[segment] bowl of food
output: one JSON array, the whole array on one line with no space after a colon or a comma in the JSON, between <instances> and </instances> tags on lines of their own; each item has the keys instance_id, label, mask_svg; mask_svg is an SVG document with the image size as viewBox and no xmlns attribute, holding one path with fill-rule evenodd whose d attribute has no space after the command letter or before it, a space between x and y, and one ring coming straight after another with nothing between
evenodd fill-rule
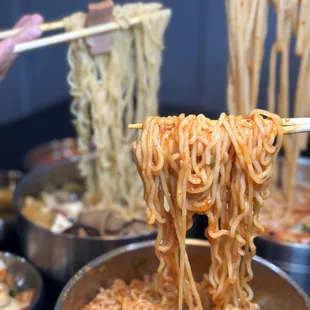
<instances>
[{"instance_id":1,"label":"bowl of food","mask_svg":"<svg viewBox=\"0 0 310 310\"><path fill-rule=\"evenodd\" d=\"M78 154L77 148L77 144L76 139L68 137L60 140L54 140L43 144L36 147L32 149L25 155L24 160L24 167L28 170L30 170L41 164L48 164L53 162L59 160L72 157Z\"/></svg>"},{"instance_id":2,"label":"bowl of food","mask_svg":"<svg viewBox=\"0 0 310 310\"><path fill-rule=\"evenodd\" d=\"M124 221L116 214L109 211L95 208L87 208L83 199L84 189L84 183L78 168L79 157L74 157L38 167L24 177L15 191L14 202L18 220L18 230L25 255L43 274L57 281L64 283L89 261L98 256L117 247L139 241L154 239L157 233L148 229L145 221Z\"/></svg>"},{"instance_id":3,"label":"bowl of food","mask_svg":"<svg viewBox=\"0 0 310 310\"><path fill-rule=\"evenodd\" d=\"M126 282L135 285L132 279L141 280L147 275L151 275L156 272L158 265L158 260L154 252L154 242L150 241L147 242L137 243L125 246L105 254L92 261L79 271L68 283L63 290L56 304L56 310L68 310L105 309L98 306L103 301L107 291L106 288L111 288L114 284L114 291L118 285L121 288L119 292L126 290ZM259 257L255 257L253 263L254 279L250 282L255 296L254 301L260 305L261 309L284 310L298 309L299 310L306 310L310 309L310 301L308 297L296 283L280 269L269 262ZM194 277L196 281L202 280L203 275L207 272L211 262L210 253L210 247L206 241L199 240L187 239L187 251L192 268ZM113 296L113 288L107 293ZM88 304L93 301L92 308ZM141 282L134 282L139 286ZM122 281L115 279L122 279Z\"/></svg>"},{"instance_id":4,"label":"bowl of food","mask_svg":"<svg viewBox=\"0 0 310 310\"><path fill-rule=\"evenodd\" d=\"M296 184L294 207L293 212L284 213L287 206L284 195L279 194L277 190L271 192L269 200L266 201L265 206L261 211L260 221L265 227L265 232L264 236L257 238L255 242L257 247L257 254L262 257L272 262L293 277L306 292L310 295L310 281L309 277L310 271L310 207L310 161L307 157L298 159L297 174L297 186ZM279 159L279 170L281 171L283 161Z\"/></svg>"},{"instance_id":5,"label":"bowl of food","mask_svg":"<svg viewBox=\"0 0 310 310\"><path fill-rule=\"evenodd\" d=\"M7 310L37 309L39 310L40 302L43 292L43 282L39 273L23 258L7 252L0 252L0 309Z\"/></svg>"},{"instance_id":6,"label":"bowl of food","mask_svg":"<svg viewBox=\"0 0 310 310\"><path fill-rule=\"evenodd\" d=\"M7 239L9 234L15 230L15 226L16 218L14 211L13 204L13 194L15 190L17 184L22 176L22 172L14 170L8 170L6 171L0 171L0 241L3 242Z\"/></svg>"}]
</instances>

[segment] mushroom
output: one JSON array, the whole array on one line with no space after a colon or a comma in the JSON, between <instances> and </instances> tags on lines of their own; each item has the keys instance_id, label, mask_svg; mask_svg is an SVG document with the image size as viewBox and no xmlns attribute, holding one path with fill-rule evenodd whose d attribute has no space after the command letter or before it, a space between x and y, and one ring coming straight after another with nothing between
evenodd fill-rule
<instances>
[{"instance_id":1,"label":"mushroom","mask_svg":"<svg viewBox=\"0 0 310 310\"><path fill-rule=\"evenodd\" d=\"M71 234L82 238L85 237L98 237L100 236L99 231L92 227L87 226L78 224L77 225L73 225L73 226L64 231L64 233L69 234Z\"/></svg>"},{"instance_id":2,"label":"mushroom","mask_svg":"<svg viewBox=\"0 0 310 310\"><path fill-rule=\"evenodd\" d=\"M30 289L28 289L22 292L20 292L16 295L16 299L18 303L22 306L22 309L29 307L34 299L34 298L36 294L36 290L32 288Z\"/></svg>"}]
</instances>

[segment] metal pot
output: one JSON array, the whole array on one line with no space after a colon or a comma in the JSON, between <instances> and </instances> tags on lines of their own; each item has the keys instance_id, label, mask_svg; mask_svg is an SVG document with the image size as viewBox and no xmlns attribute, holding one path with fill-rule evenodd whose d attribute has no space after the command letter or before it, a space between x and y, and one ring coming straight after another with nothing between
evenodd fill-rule
<instances>
[{"instance_id":1,"label":"metal pot","mask_svg":"<svg viewBox=\"0 0 310 310\"><path fill-rule=\"evenodd\" d=\"M150 241L148 242L136 243L114 250L99 257L88 264L75 275L64 288L56 304L55 310L80 310L95 297L101 286L109 287L115 278L120 278L129 281L136 278L140 279L143 275L156 272L158 265L158 260L155 255L154 250L154 242ZM262 309L275 310L310 310L310 300L298 285L293 280L277 267L263 259L255 256L253 263L254 278L251 282L255 297L255 301L261 305ZM187 250L193 271L194 276L197 281L201 280L203 273L207 272L210 264L210 249L206 241L187 239Z\"/></svg>"},{"instance_id":2,"label":"metal pot","mask_svg":"<svg viewBox=\"0 0 310 310\"><path fill-rule=\"evenodd\" d=\"M257 255L258 255L272 262L290 275L307 293L310 297L310 245L299 244L281 241L277 241L267 237L259 237L254 240L257 247ZM298 166L297 177L298 181L305 181L310 182L310 160L307 158L300 158L298 161Z\"/></svg>"},{"instance_id":3,"label":"metal pot","mask_svg":"<svg viewBox=\"0 0 310 310\"><path fill-rule=\"evenodd\" d=\"M45 229L40 227L26 219L21 212L23 205L23 198L26 196L38 196L45 189L52 185L57 186L61 185L69 181L81 181L80 175L77 167L78 157L61 160L48 165L44 165L37 168L23 178L16 190L14 196L14 204L18 219L18 230L21 240L23 251L25 255L44 275L62 283L66 282L83 266L88 262L98 256L120 246L140 241L149 240L155 238L156 232L147 232L143 234L120 237L90 237L80 238L72 235L60 234L55 234Z\"/></svg>"},{"instance_id":4,"label":"metal pot","mask_svg":"<svg viewBox=\"0 0 310 310\"><path fill-rule=\"evenodd\" d=\"M24 167L28 170L32 169L39 165L52 163L52 162L63 159L72 157L78 154L77 146L77 142L75 138L68 138L70 137L59 140L55 140L45 143L34 148L29 151L25 156L23 160L24 162Z\"/></svg>"}]
</instances>

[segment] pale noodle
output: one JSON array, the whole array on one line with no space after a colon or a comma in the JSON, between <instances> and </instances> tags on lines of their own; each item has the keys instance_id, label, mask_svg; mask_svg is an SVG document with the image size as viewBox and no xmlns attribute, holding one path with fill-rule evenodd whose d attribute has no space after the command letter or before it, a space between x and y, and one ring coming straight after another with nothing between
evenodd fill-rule
<instances>
[{"instance_id":1,"label":"pale noodle","mask_svg":"<svg viewBox=\"0 0 310 310\"><path fill-rule=\"evenodd\" d=\"M143 131L141 137L133 146L135 161L144 185L144 196L147 206L148 223L158 227L158 234L155 244L155 252L159 260L158 272L153 281L147 280L143 282L133 281L128 285L117 279L111 289L101 289L97 298L83 310L120 309L147 309L211 309L206 300L210 297L215 309L257 309L249 283L253 276L251 261L256 251L253 239L264 229L258 220L259 211L264 201L268 196L268 182L272 173L275 157L282 143L282 135L281 119L276 115L262 111L253 111L247 119L222 114L217 122L213 123L203 115L185 117L183 113L178 117L149 117L143 124ZM186 231L192 226L192 219L194 214L208 215L209 223L205 232L211 247L211 264L208 275L198 286L195 282L185 246ZM266 120L260 114L267 115Z\"/></svg>"},{"instance_id":2,"label":"pale noodle","mask_svg":"<svg viewBox=\"0 0 310 310\"><path fill-rule=\"evenodd\" d=\"M309 115L310 97L309 85L310 77L310 5L309 1L285 0L273 1L277 12L277 30L275 43L273 44L270 57L270 76L268 92L268 110L278 113L282 117L303 117ZM276 205L271 201L266 203L266 211L263 215L262 220L268 226L278 229L287 229L295 225L298 220L296 214L295 210L298 206L297 187L297 173L298 159L302 151L306 150L308 142L308 134L303 134L284 137L283 146L284 153L282 173L280 179L282 182L281 193L277 195L283 195L285 199L278 201ZM289 92L290 88L289 77L289 57L293 35L296 35L295 53L300 59L300 64L296 87L294 103L293 115L290 115L289 104ZM276 94L276 67L278 54L280 57L280 72L278 97ZM278 188L278 184L274 190L276 198ZM277 217L277 221L273 220Z\"/></svg>"},{"instance_id":3,"label":"pale noodle","mask_svg":"<svg viewBox=\"0 0 310 310\"><path fill-rule=\"evenodd\" d=\"M310 89L309 85L310 77L310 2L306 0L274 0L273 2L276 13L276 38L270 50L269 71L269 78L267 108L271 113L277 113L282 117L306 117L310 111ZM269 11L271 7L268 0L251 0L247 1L239 0L226 0L226 8L228 29L229 53L227 95L227 106L229 113L237 115L246 115L253 109L257 108L260 76L264 53L268 23L267 25ZM308 139L308 134L285 136L283 144L284 158L280 177L274 173L274 186L272 200L266 202L266 207L263 211L261 221L267 225L279 229L286 229L296 224L295 208L298 204L296 188L297 184L297 160L303 150L307 149ZM293 35L296 36L295 53L300 59L300 64L295 95L293 114L290 114L290 94L289 71L290 53ZM285 196L281 202L277 197L281 195ZM279 188L278 179L282 181L281 188ZM277 66L279 62L279 77L277 73Z\"/></svg>"},{"instance_id":4,"label":"pale noodle","mask_svg":"<svg viewBox=\"0 0 310 310\"><path fill-rule=\"evenodd\" d=\"M268 7L268 0L250 0L246 1L242 0L236 1L226 0L226 11L228 30L229 56L227 90L227 98L228 112L235 115L246 115L257 106L259 89L260 76L264 52L264 47L267 31Z\"/></svg>"},{"instance_id":5,"label":"pale noodle","mask_svg":"<svg viewBox=\"0 0 310 310\"><path fill-rule=\"evenodd\" d=\"M162 60L163 40L164 34L171 15L169 11L159 11L161 4L155 3L145 4L138 3L114 7L112 20L119 24L121 29L112 33L112 46L109 52L94 56L90 52L87 41L83 39L72 41L69 46L68 55L68 61L70 68L68 79L70 87L70 93L74 98L71 110L75 118L75 126L78 136L78 142L81 159L79 166L82 175L86 178L87 192L89 197L98 196L100 208L115 208L125 219L140 218L144 212L143 192L142 184L134 167L131 152L131 144L135 137L135 132L127 130L127 123L141 122L147 115L156 115L158 106L158 91L160 80L160 69ZM67 32L84 27L87 16L83 13L76 13L64 20ZM129 28L129 17L140 16L142 22ZM95 162L90 160L91 144L95 145Z\"/></svg>"}]
</instances>

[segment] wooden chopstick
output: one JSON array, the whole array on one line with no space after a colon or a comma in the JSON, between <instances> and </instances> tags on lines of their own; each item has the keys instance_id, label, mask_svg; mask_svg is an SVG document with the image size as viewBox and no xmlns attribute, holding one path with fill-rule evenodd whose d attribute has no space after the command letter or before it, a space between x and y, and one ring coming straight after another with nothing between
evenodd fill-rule
<instances>
[{"instance_id":1,"label":"wooden chopstick","mask_svg":"<svg viewBox=\"0 0 310 310\"><path fill-rule=\"evenodd\" d=\"M283 133L286 134L302 133L306 132L310 132L310 118L283 118L282 121ZM143 129L143 125L142 123L138 123L136 124L129 124L128 127L130 129ZM216 120L211 120L211 123L214 124L218 121Z\"/></svg>"},{"instance_id":2,"label":"wooden chopstick","mask_svg":"<svg viewBox=\"0 0 310 310\"><path fill-rule=\"evenodd\" d=\"M43 38L28 42L19 44L15 46L13 53L19 53L30 50L57 44L77 39L91 36L120 29L120 27L117 23L113 22L109 22L101 25L97 25L92 27L85 28L70 32L64 33L59 34L45 38ZM134 25L140 23L143 16L135 17L129 19L128 24L129 27ZM147 14L171 14L171 9L163 9Z\"/></svg>"},{"instance_id":3,"label":"wooden chopstick","mask_svg":"<svg viewBox=\"0 0 310 310\"><path fill-rule=\"evenodd\" d=\"M62 20L61 21L49 22L51 23L46 23L39 25L39 29L40 28L42 32L60 29L64 28L64 24ZM0 32L0 39L4 39L10 37L11 37L17 34L25 28L15 28L17 29L13 29Z\"/></svg>"}]
</instances>

